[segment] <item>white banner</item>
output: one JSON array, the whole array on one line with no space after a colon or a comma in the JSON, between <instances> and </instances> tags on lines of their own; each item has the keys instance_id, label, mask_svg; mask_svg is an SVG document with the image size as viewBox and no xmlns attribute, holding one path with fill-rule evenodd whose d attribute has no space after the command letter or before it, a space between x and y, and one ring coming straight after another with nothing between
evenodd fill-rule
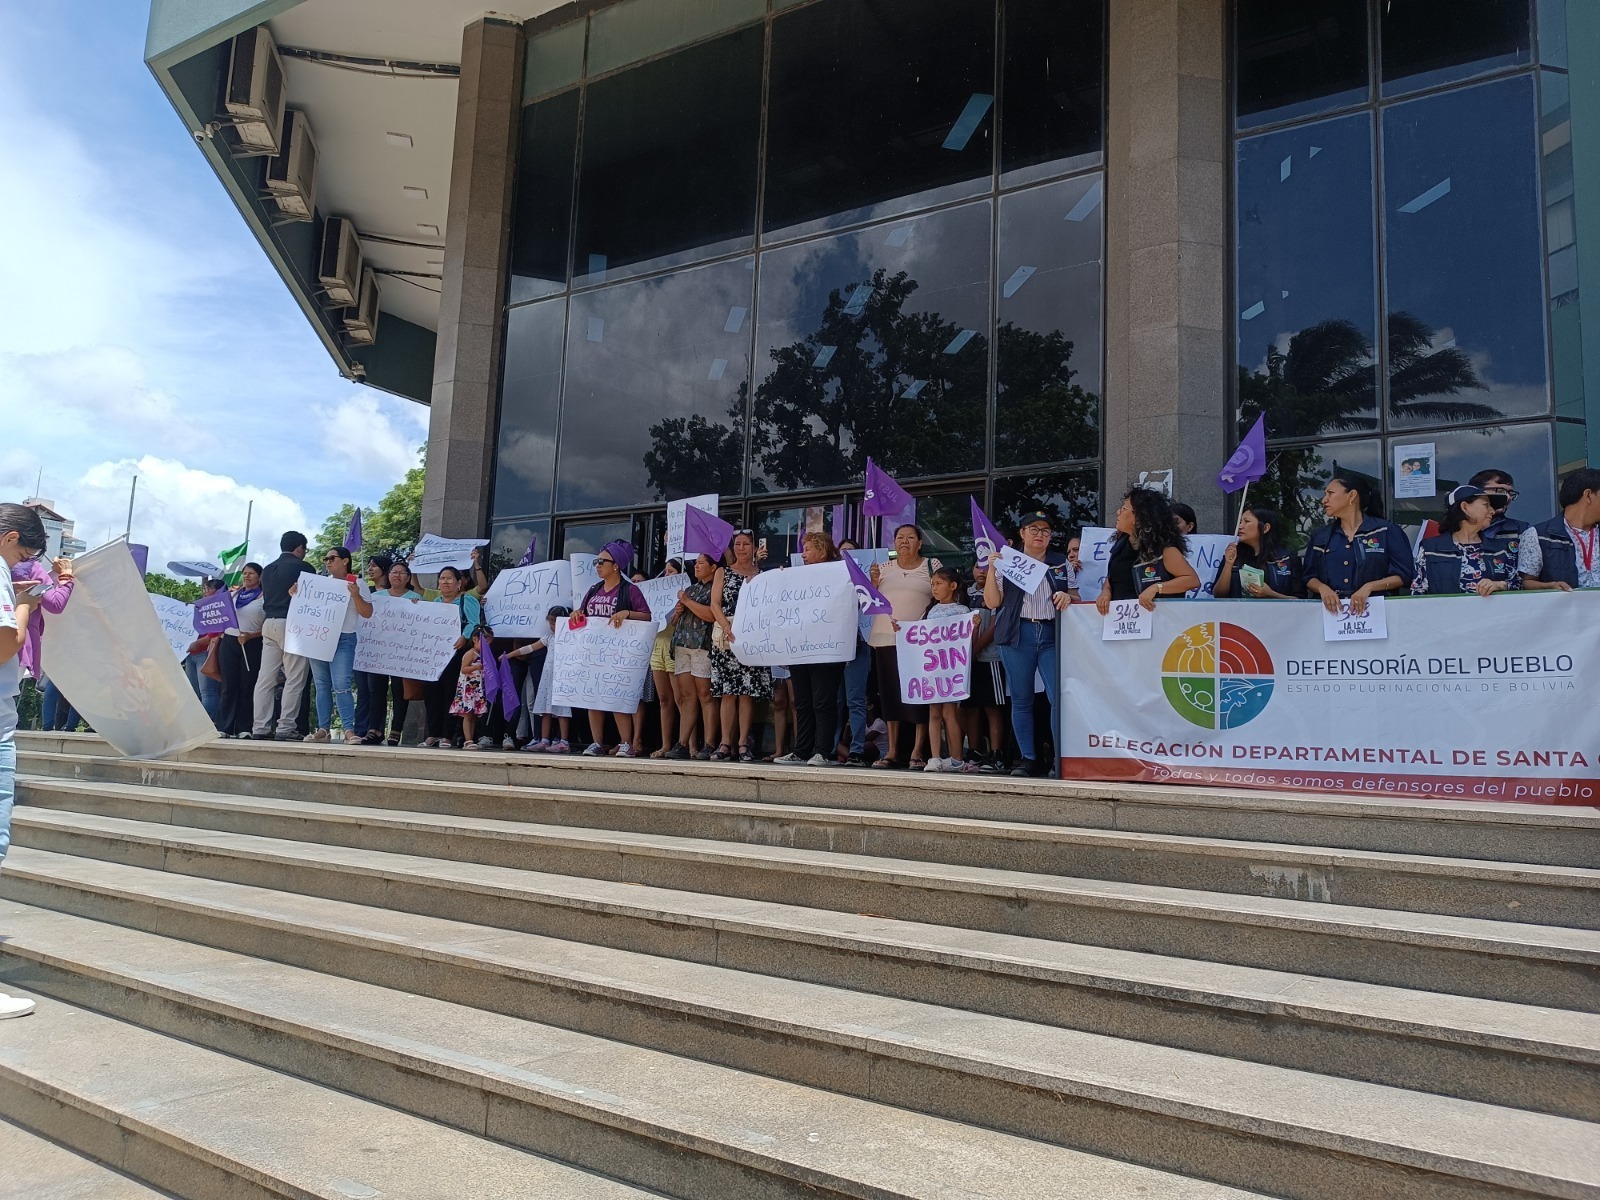
<instances>
[{"instance_id":1,"label":"white banner","mask_svg":"<svg viewBox=\"0 0 1600 1200\"><path fill-rule=\"evenodd\" d=\"M593 617L577 629L570 628L570 619L559 620L546 668L553 671L551 698L555 705L630 714L636 710L643 693L655 631L653 622L625 620L618 629L607 620Z\"/></svg>"},{"instance_id":2,"label":"white banner","mask_svg":"<svg viewBox=\"0 0 1600 1200\"><path fill-rule=\"evenodd\" d=\"M193 606L173 598L151 593L149 601L159 619L168 643L180 661L186 657L188 648L197 638L193 628Z\"/></svg>"},{"instance_id":3,"label":"white banner","mask_svg":"<svg viewBox=\"0 0 1600 1200\"><path fill-rule=\"evenodd\" d=\"M1083 568L1078 577L1079 596L1087 602L1097 598L1104 583L1114 530L1094 527L1084 527L1081 537L1080 556ZM1190 534L1186 536L1186 560L1194 567L1201 582L1201 587L1186 594L1190 598L1212 598L1215 580L1227 548L1237 540L1233 535Z\"/></svg>"},{"instance_id":4,"label":"white banner","mask_svg":"<svg viewBox=\"0 0 1600 1200\"><path fill-rule=\"evenodd\" d=\"M573 604L571 564L566 560L554 560L529 566L502 571L496 576L484 601L485 619L497 637L542 638L548 635L547 615L550 608L557 606L571 608Z\"/></svg>"},{"instance_id":5,"label":"white banner","mask_svg":"<svg viewBox=\"0 0 1600 1200\"><path fill-rule=\"evenodd\" d=\"M686 573L648 579L636 585L645 598L653 617L653 629L662 630L676 605L678 596L691 582L692 576Z\"/></svg>"},{"instance_id":6,"label":"white banner","mask_svg":"<svg viewBox=\"0 0 1600 1200\"><path fill-rule=\"evenodd\" d=\"M666 554L668 558L684 558L685 513L687 508L691 507L716 516L719 512L720 496L716 492L669 502L667 508Z\"/></svg>"},{"instance_id":7,"label":"white banner","mask_svg":"<svg viewBox=\"0 0 1600 1200\"><path fill-rule=\"evenodd\" d=\"M956 702L970 696L973 633L977 622L976 614L969 613L961 616L902 623L896 635L896 651L903 702L917 705Z\"/></svg>"},{"instance_id":8,"label":"white banner","mask_svg":"<svg viewBox=\"0 0 1600 1200\"><path fill-rule=\"evenodd\" d=\"M358 620L355 670L424 681L437 680L452 657L461 632L461 610L456 604L414 601L378 593L371 597L374 609L372 617Z\"/></svg>"},{"instance_id":9,"label":"white banner","mask_svg":"<svg viewBox=\"0 0 1600 1200\"><path fill-rule=\"evenodd\" d=\"M448 565L464 572L472 567L472 549L486 545L484 539L447 539L431 533L420 538L408 562L413 573L420 575L432 575Z\"/></svg>"},{"instance_id":10,"label":"white banner","mask_svg":"<svg viewBox=\"0 0 1600 1200\"><path fill-rule=\"evenodd\" d=\"M853 584L842 561L764 572L742 585L733 619L733 651L738 660L748 666L780 666L849 661L855 657L859 606Z\"/></svg>"},{"instance_id":11,"label":"white banner","mask_svg":"<svg viewBox=\"0 0 1600 1200\"><path fill-rule=\"evenodd\" d=\"M1586 682L1600 676L1600 594L1543 592L1484 598L1474 596L1399 598L1387 604L1388 640L1326 643L1320 603L1243 600L1158 603L1150 641L1102 642L1101 618L1091 605L1075 605L1061 617L1061 778L1110 779L1528 803L1600 805L1600 707L1585 699Z\"/></svg>"},{"instance_id":12,"label":"white banner","mask_svg":"<svg viewBox=\"0 0 1600 1200\"><path fill-rule=\"evenodd\" d=\"M349 588L343 580L307 573L299 576L291 599L285 627L284 649L287 653L327 662L333 659L344 620L350 605Z\"/></svg>"},{"instance_id":13,"label":"white banner","mask_svg":"<svg viewBox=\"0 0 1600 1200\"><path fill-rule=\"evenodd\" d=\"M91 727L120 753L134 758L162 758L180 754L215 738L217 733L173 654L170 640L146 595L142 575L120 540L76 558L73 597L62 613L50 616L48 634L42 641L43 670ZM192 627L185 630L185 648L194 638Z\"/></svg>"}]
</instances>

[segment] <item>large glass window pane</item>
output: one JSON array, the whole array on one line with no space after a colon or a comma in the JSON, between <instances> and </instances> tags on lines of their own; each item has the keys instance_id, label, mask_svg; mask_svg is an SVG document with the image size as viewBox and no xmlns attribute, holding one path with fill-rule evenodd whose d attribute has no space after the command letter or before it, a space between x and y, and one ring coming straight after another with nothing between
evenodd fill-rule
<instances>
[{"instance_id":1,"label":"large glass window pane","mask_svg":"<svg viewBox=\"0 0 1600 1200\"><path fill-rule=\"evenodd\" d=\"M581 18L544 33L530 37L526 45L523 87L523 98L525 102L539 96L576 83L582 78L587 27L587 21Z\"/></svg>"},{"instance_id":2,"label":"large glass window pane","mask_svg":"<svg viewBox=\"0 0 1600 1200\"><path fill-rule=\"evenodd\" d=\"M1237 351L1241 429L1247 429L1265 409L1270 437L1286 438L1377 429L1376 308L1371 121L1365 113L1240 140L1237 144Z\"/></svg>"},{"instance_id":3,"label":"large glass window pane","mask_svg":"<svg viewBox=\"0 0 1600 1200\"><path fill-rule=\"evenodd\" d=\"M773 19L764 231L794 234L833 227L970 196L989 187L993 170L995 0L826 0Z\"/></svg>"},{"instance_id":4,"label":"large glass window pane","mask_svg":"<svg viewBox=\"0 0 1600 1200\"><path fill-rule=\"evenodd\" d=\"M1383 95L1393 95L1469 78L1530 60L1531 44L1529 0L1390 0L1380 5Z\"/></svg>"},{"instance_id":5,"label":"large glass window pane","mask_svg":"<svg viewBox=\"0 0 1600 1200\"><path fill-rule=\"evenodd\" d=\"M764 30L757 25L590 84L584 119L575 273L580 286L751 247L754 233Z\"/></svg>"},{"instance_id":6,"label":"large glass window pane","mask_svg":"<svg viewBox=\"0 0 1600 1200\"><path fill-rule=\"evenodd\" d=\"M572 300L561 433L558 508L567 512L656 502L709 492L738 495L743 475L753 261L744 259L578 294Z\"/></svg>"},{"instance_id":7,"label":"large glass window pane","mask_svg":"<svg viewBox=\"0 0 1600 1200\"><path fill-rule=\"evenodd\" d=\"M490 546L491 562L496 570L502 570L517 564L527 552L532 541L537 538L537 562L555 557L550 537L550 520L544 517L505 522L492 524Z\"/></svg>"},{"instance_id":8,"label":"large glass window pane","mask_svg":"<svg viewBox=\"0 0 1600 1200\"><path fill-rule=\"evenodd\" d=\"M1532 79L1519 77L1431 96L1390 107L1384 111L1384 145L1390 425L1400 427L1534 415L1548 411L1536 124Z\"/></svg>"},{"instance_id":9,"label":"large glass window pane","mask_svg":"<svg viewBox=\"0 0 1600 1200\"><path fill-rule=\"evenodd\" d=\"M1053 547L1064 553L1067 548L1069 528L1099 524L1101 513L1099 472L1095 468L1085 470L1014 475L994 479L990 516L1006 535L1012 535L1023 516L1034 511L1044 511L1053 517L1056 532L1052 540Z\"/></svg>"},{"instance_id":10,"label":"large glass window pane","mask_svg":"<svg viewBox=\"0 0 1600 1200\"><path fill-rule=\"evenodd\" d=\"M1016 185L1099 161L1103 149L1105 14L1107 0L1007 0L1004 6L1003 93L1001 168L1005 185Z\"/></svg>"},{"instance_id":11,"label":"large glass window pane","mask_svg":"<svg viewBox=\"0 0 1600 1200\"><path fill-rule=\"evenodd\" d=\"M997 369L995 464L1001 467L1096 457L1099 445L1102 325L1102 177L1094 174L1002 197L999 223Z\"/></svg>"},{"instance_id":12,"label":"large glass window pane","mask_svg":"<svg viewBox=\"0 0 1600 1200\"><path fill-rule=\"evenodd\" d=\"M753 492L854 484L862 478L866 456L900 477L956 474L983 467L988 387L991 204L986 201L936 214L773 250L763 255L750 471Z\"/></svg>"},{"instance_id":13,"label":"large glass window pane","mask_svg":"<svg viewBox=\"0 0 1600 1200\"><path fill-rule=\"evenodd\" d=\"M508 297L512 304L560 292L566 287L579 102L579 91L575 89L523 108L511 245L511 263Z\"/></svg>"},{"instance_id":14,"label":"large glass window pane","mask_svg":"<svg viewBox=\"0 0 1600 1200\"><path fill-rule=\"evenodd\" d=\"M550 512L556 459L555 434L559 405L566 302L560 299L511 309L507 312L497 455L492 510L495 519Z\"/></svg>"},{"instance_id":15,"label":"large glass window pane","mask_svg":"<svg viewBox=\"0 0 1600 1200\"><path fill-rule=\"evenodd\" d=\"M1367 0L1238 0L1236 11L1236 109L1239 128L1247 128L1310 116L1366 100L1369 91Z\"/></svg>"},{"instance_id":16,"label":"large glass window pane","mask_svg":"<svg viewBox=\"0 0 1600 1200\"><path fill-rule=\"evenodd\" d=\"M591 19L588 71L591 77L751 21L760 21L766 12L765 0L626 0L597 10Z\"/></svg>"},{"instance_id":17,"label":"large glass window pane","mask_svg":"<svg viewBox=\"0 0 1600 1200\"><path fill-rule=\"evenodd\" d=\"M616 540L631 541L634 533L634 522L628 516L615 519L585 523L565 523L562 527L560 556L565 558L577 553L595 554L608 542Z\"/></svg>"},{"instance_id":18,"label":"large glass window pane","mask_svg":"<svg viewBox=\"0 0 1600 1200\"><path fill-rule=\"evenodd\" d=\"M1381 442L1376 439L1357 439L1269 450L1267 475L1250 486L1248 504L1275 509L1284 517L1286 536L1297 547L1303 546L1312 531L1326 522L1320 501L1328 480L1334 473L1353 473L1367 480L1373 495L1384 496Z\"/></svg>"},{"instance_id":19,"label":"large glass window pane","mask_svg":"<svg viewBox=\"0 0 1600 1200\"><path fill-rule=\"evenodd\" d=\"M1388 458L1392 488L1394 445L1432 442L1435 447L1435 467L1438 489L1435 497L1398 499L1391 494L1389 501L1390 516L1406 525L1420 525L1424 520L1443 516L1449 492L1480 471L1493 468L1512 476L1519 494L1509 509L1511 515L1530 522L1544 521L1555 512L1555 483L1552 471L1551 425L1544 422L1491 428L1434 433L1391 440Z\"/></svg>"}]
</instances>

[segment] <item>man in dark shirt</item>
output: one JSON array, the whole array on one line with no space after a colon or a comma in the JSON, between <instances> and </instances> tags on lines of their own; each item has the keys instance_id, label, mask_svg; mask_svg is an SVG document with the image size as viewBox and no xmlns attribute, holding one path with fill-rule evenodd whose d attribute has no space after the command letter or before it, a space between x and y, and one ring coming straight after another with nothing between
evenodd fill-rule
<instances>
[{"instance_id":1,"label":"man in dark shirt","mask_svg":"<svg viewBox=\"0 0 1600 1200\"><path fill-rule=\"evenodd\" d=\"M304 573L314 573L313 567L304 561L308 543L305 534L289 530L280 539L281 555L263 569L261 576L264 621L261 633L262 647L260 672L254 695L254 717L252 738L271 739L274 698L280 669L284 680L276 734L278 740L297 740L296 719L306 688L309 671L308 660L301 656L286 654L284 650L286 619L290 604L290 589Z\"/></svg>"}]
</instances>

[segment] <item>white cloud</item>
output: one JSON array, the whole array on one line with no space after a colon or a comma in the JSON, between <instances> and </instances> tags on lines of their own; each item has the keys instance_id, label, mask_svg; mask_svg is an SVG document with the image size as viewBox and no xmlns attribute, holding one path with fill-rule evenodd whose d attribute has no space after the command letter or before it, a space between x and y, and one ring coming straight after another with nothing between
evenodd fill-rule
<instances>
[{"instance_id":1,"label":"white cloud","mask_svg":"<svg viewBox=\"0 0 1600 1200\"><path fill-rule=\"evenodd\" d=\"M427 408L365 390L356 392L334 406L318 409L322 446L330 453L340 456L347 465L349 478L387 488L400 481L419 461L417 451L427 440Z\"/></svg>"}]
</instances>

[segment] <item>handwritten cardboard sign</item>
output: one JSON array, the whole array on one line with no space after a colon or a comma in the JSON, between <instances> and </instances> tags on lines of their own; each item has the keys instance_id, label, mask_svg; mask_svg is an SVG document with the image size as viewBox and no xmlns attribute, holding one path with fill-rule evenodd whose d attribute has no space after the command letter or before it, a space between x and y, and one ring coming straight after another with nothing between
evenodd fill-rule
<instances>
[{"instance_id":1,"label":"handwritten cardboard sign","mask_svg":"<svg viewBox=\"0 0 1600 1200\"><path fill-rule=\"evenodd\" d=\"M554 606L573 607L572 565L566 560L555 560L503 571L496 576L484 601L485 619L497 637L542 638L548 634L547 613Z\"/></svg>"},{"instance_id":2,"label":"handwritten cardboard sign","mask_svg":"<svg viewBox=\"0 0 1600 1200\"><path fill-rule=\"evenodd\" d=\"M569 619L559 619L545 670L553 671L551 696L555 705L620 713L636 711L643 692L655 631L652 621L624 621L619 629L604 619L593 618L574 630Z\"/></svg>"},{"instance_id":3,"label":"handwritten cardboard sign","mask_svg":"<svg viewBox=\"0 0 1600 1200\"><path fill-rule=\"evenodd\" d=\"M1145 608L1139 601L1135 600L1112 601L1110 609L1103 620L1102 641L1124 641L1147 640L1153 636L1154 612Z\"/></svg>"},{"instance_id":4,"label":"handwritten cardboard sign","mask_svg":"<svg viewBox=\"0 0 1600 1200\"><path fill-rule=\"evenodd\" d=\"M569 558L573 601L571 607L576 608L591 587L600 582L595 563L596 555L589 553L573 553Z\"/></svg>"},{"instance_id":5,"label":"handwritten cardboard sign","mask_svg":"<svg viewBox=\"0 0 1600 1200\"><path fill-rule=\"evenodd\" d=\"M461 632L461 610L457 605L439 602L416 602L379 593L372 597L374 616L359 621L355 670L378 674L428 681L437 680L452 657Z\"/></svg>"},{"instance_id":6,"label":"handwritten cardboard sign","mask_svg":"<svg viewBox=\"0 0 1600 1200\"><path fill-rule=\"evenodd\" d=\"M658 630L664 628L667 619L672 613L676 605L678 596L692 580L692 576L686 573L648 579L636 585L645 598L652 615L653 627Z\"/></svg>"},{"instance_id":7,"label":"handwritten cardboard sign","mask_svg":"<svg viewBox=\"0 0 1600 1200\"><path fill-rule=\"evenodd\" d=\"M419 540L409 560L410 569L417 575L435 574L444 567L453 567L463 572L472 567L472 549L485 545L483 539L448 539L429 533Z\"/></svg>"},{"instance_id":8,"label":"handwritten cardboard sign","mask_svg":"<svg viewBox=\"0 0 1600 1200\"><path fill-rule=\"evenodd\" d=\"M995 569L1001 576L1028 595L1032 595L1043 583L1049 567L1044 561L1030 557L1009 546L1003 546L998 549Z\"/></svg>"},{"instance_id":9,"label":"handwritten cardboard sign","mask_svg":"<svg viewBox=\"0 0 1600 1200\"><path fill-rule=\"evenodd\" d=\"M970 696L973 633L977 622L977 614L969 613L962 616L902 623L896 635L896 650L901 686L901 699L907 703L918 704L957 702Z\"/></svg>"},{"instance_id":10,"label":"handwritten cardboard sign","mask_svg":"<svg viewBox=\"0 0 1600 1200\"><path fill-rule=\"evenodd\" d=\"M668 558L684 558L686 509L691 507L715 515L719 512L720 496L716 492L669 502L667 508L666 554Z\"/></svg>"},{"instance_id":11,"label":"handwritten cardboard sign","mask_svg":"<svg viewBox=\"0 0 1600 1200\"><path fill-rule=\"evenodd\" d=\"M1324 640L1330 642L1366 640L1385 640L1388 636L1385 603L1383 596L1373 596L1368 599L1365 613L1359 616L1353 613L1348 598L1340 601L1340 612L1336 615L1323 608Z\"/></svg>"},{"instance_id":12,"label":"handwritten cardboard sign","mask_svg":"<svg viewBox=\"0 0 1600 1200\"><path fill-rule=\"evenodd\" d=\"M733 619L733 653L746 666L778 666L849 661L855 657L859 607L855 589L842 562L828 562L762 573L742 585Z\"/></svg>"},{"instance_id":13,"label":"handwritten cardboard sign","mask_svg":"<svg viewBox=\"0 0 1600 1200\"><path fill-rule=\"evenodd\" d=\"M334 656L342 627L350 602L349 589L343 580L311 574L301 574L296 582L296 593L291 600L285 627L284 648L286 653L323 661L331 661Z\"/></svg>"},{"instance_id":14,"label":"handwritten cardboard sign","mask_svg":"<svg viewBox=\"0 0 1600 1200\"><path fill-rule=\"evenodd\" d=\"M151 593L149 598L160 621L168 642L177 658L181 660L186 657L187 649L195 640L192 606L172 598Z\"/></svg>"}]
</instances>

